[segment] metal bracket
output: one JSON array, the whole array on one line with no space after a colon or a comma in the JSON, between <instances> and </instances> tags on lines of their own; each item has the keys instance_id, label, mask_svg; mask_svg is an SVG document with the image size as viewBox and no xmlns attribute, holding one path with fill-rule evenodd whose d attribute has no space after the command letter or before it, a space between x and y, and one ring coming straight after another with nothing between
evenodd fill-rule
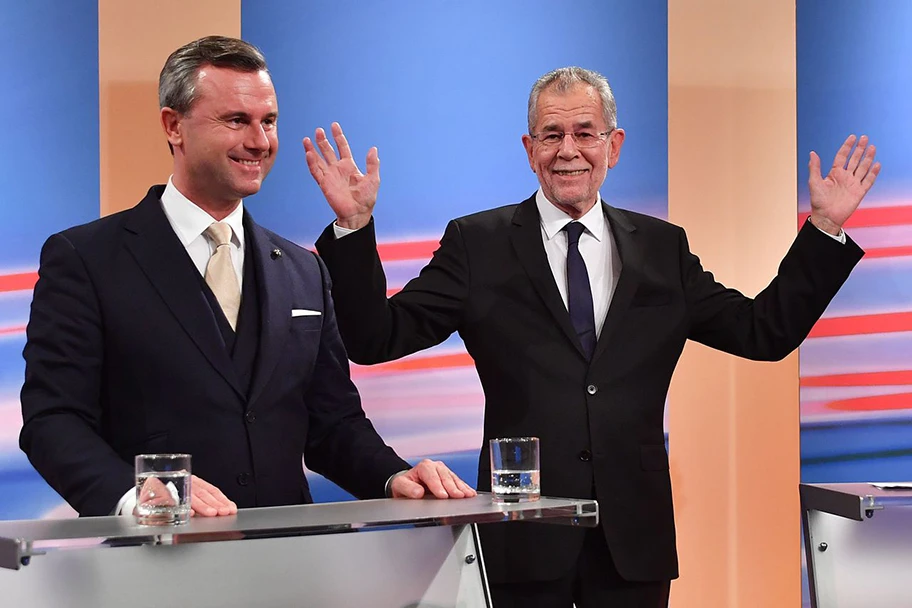
<instances>
[{"instance_id":1,"label":"metal bracket","mask_svg":"<svg viewBox=\"0 0 912 608\"><path fill-rule=\"evenodd\" d=\"M4 568L18 571L21 567L29 565L32 556L47 554L45 551L34 550L32 541L28 541L23 539L13 539L0 537L0 568Z\"/></svg>"}]
</instances>

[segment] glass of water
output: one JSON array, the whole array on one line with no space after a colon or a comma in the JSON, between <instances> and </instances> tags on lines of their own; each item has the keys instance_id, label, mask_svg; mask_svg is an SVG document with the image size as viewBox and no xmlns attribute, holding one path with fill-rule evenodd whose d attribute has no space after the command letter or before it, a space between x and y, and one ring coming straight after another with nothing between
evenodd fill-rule
<instances>
[{"instance_id":1,"label":"glass of water","mask_svg":"<svg viewBox=\"0 0 912 608\"><path fill-rule=\"evenodd\" d=\"M490 440L490 455L492 478L492 494L495 502L522 502L538 500L540 496L540 470L539 437L520 437L518 438L502 438Z\"/></svg>"},{"instance_id":2,"label":"glass of water","mask_svg":"<svg viewBox=\"0 0 912 608\"><path fill-rule=\"evenodd\" d=\"M190 517L191 481L191 454L140 454L135 457L136 506L135 515L138 523L145 525L167 525L186 523Z\"/></svg>"}]
</instances>

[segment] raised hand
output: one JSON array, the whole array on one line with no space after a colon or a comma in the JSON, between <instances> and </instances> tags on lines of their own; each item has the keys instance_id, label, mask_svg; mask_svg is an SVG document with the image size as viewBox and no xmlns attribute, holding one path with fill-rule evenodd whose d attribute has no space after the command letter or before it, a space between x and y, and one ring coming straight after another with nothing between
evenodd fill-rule
<instances>
[{"instance_id":1,"label":"raised hand","mask_svg":"<svg viewBox=\"0 0 912 608\"><path fill-rule=\"evenodd\" d=\"M380 184L378 148L373 147L369 150L366 161L367 175L363 174L353 160L351 150L339 124L335 122L331 126L333 139L339 151L338 158L322 127L316 130L314 139L316 144L309 138L304 138L303 143L307 164L311 173L337 217L337 224L343 228L357 229L365 226L369 222L376 199Z\"/></svg>"},{"instance_id":2,"label":"raised hand","mask_svg":"<svg viewBox=\"0 0 912 608\"><path fill-rule=\"evenodd\" d=\"M873 185L882 165L874 161L875 147L868 144L868 136L862 135L857 141L854 151L852 149L856 142L856 135L850 135L840 148L826 177L822 177L820 157L814 152L810 153L808 182L810 193L811 212L810 221L820 229L836 236L846 221L852 214Z\"/></svg>"}]
</instances>

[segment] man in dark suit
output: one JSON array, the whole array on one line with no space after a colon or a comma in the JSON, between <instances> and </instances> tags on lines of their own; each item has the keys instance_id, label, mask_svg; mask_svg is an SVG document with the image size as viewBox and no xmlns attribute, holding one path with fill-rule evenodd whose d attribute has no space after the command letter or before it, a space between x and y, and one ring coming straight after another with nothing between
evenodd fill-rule
<instances>
[{"instance_id":1,"label":"man in dark suit","mask_svg":"<svg viewBox=\"0 0 912 608\"><path fill-rule=\"evenodd\" d=\"M140 453L191 453L193 470L191 510L199 515L227 515L242 507L312 503L301 460L359 497L422 497L426 488L439 498L471 496L474 492L439 462L423 461L413 468L386 446L362 410L336 324L326 270L314 254L255 224L240 199L257 193L278 151L276 97L265 60L257 48L237 39L210 36L181 47L169 57L160 76L161 123L174 157L173 174L166 186L153 186L137 207L51 236L43 247L25 348L26 376L21 395L23 422L20 444L37 470L81 515L131 514L135 503L133 457Z\"/></svg>"},{"instance_id":2,"label":"man in dark suit","mask_svg":"<svg viewBox=\"0 0 912 608\"><path fill-rule=\"evenodd\" d=\"M338 218L316 244L330 271L341 334L352 360L365 365L390 360L438 344L457 330L474 360L485 394L484 439L478 473L479 489L491 488L487 439L509 436L541 437L541 489L546 495L599 499L602 526L592 530L518 524L485 529L481 538L495 605L528 607L667 606L670 580L678 576L670 480L663 433L663 411L670 378L687 339L757 361L781 359L800 344L863 253L840 229L873 183L880 168L865 137L845 141L827 178L821 178L819 157L811 153L811 216L780 266L778 277L754 300L716 282L689 250L684 230L664 221L605 205L598 193L609 169L617 164L625 134L617 125L615 101L603 76L581 68L563 68L543 76L533 87L529 102L529 131L522 139L540 191L523 202L450 221L431 262L397 294L387 300L385 278L376 249L372 212L379 183L379 163L376 148L368 152L366 176L357 169L339 125L332 125L339 157L321 129L304 143L308 166Z\"/></svg>"}]
</instances>

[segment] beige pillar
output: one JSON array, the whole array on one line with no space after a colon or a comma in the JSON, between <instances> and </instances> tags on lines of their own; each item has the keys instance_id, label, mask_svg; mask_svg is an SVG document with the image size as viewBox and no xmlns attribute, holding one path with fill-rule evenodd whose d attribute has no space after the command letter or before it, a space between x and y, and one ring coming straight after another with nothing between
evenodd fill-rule
<instances>
[{"instance_id":1,"label":"beige pillar","mask_svg":"<svg viewBox=\"0 0 912 608\"><path fill-rule=\"evenodd\" d=\"M669 0L669 220L686 227L692 249L720 281L753 296L769 282L796 232L796 127L795 0ZM796 354L777 364L748 362L690 343L676 372L670 396L669 433L682 578L671 586L673 608L800 607L799 448L798 363Z\"/></svg>"},{"instance_id":2,"label":"beige pillar","mask_svg":"<svg viewBox=\"0 0 912 608\"><path fill-rule=\"evenodd\" d=\"M203 36L213 34L240 37L240 0L157 0L153 2L113 0L99 0L100 200L100 214L104 215L133 206L141 199L150 185L165 182L171 171L171 158L158 119L157 81L162 65L170 53L182 44Z\"/></svg>"}]
</instances>

